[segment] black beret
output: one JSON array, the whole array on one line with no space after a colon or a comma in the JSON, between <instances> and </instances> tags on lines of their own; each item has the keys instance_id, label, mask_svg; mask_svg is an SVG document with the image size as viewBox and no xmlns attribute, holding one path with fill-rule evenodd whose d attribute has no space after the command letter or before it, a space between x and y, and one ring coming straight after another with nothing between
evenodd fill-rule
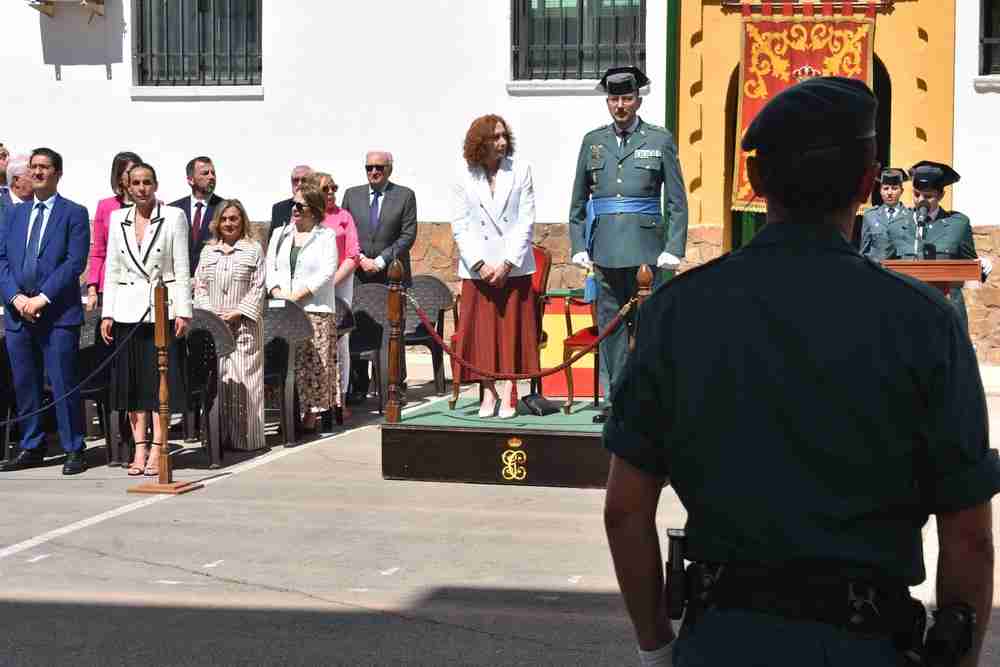
<instances>
[{"instance_id":1,"label":"black beret","mask_svg":"<svg viewBox=\"0 0 1000 667\"><path fill-rule=\"evenodd\" d=\"M931 189L936 190L942 190L946 187L960 180L960 175L950 166L940 163L929 161L920 161L910 169L914 189L921 190Z\"/></svg>"},{"instance_id":2,"label":"black beret","mask_svg":"<svg viewBox=\"0 0 1000 667\"><path fill-rule=\"evenodd\" d=\"M624 95L637 92L643 87L649 84L649 78L637 67L630 66L626 67L612 67L607 70L596 88L611 95Z\"/></svg>"},{"instance_id":3,"label":"black beret","mask_svg":"<svg viewBox=\"0 0 1000 667\"><path fill-rule=\"evenodd\" d=\"M885 168L881 173L877 180L883 185L902 185L904 182L909 180L909 175L905 170L896 168Z\"/></svg>"},{"instance_id":4,"label":"black beret","mask_svg":"<svg viewBox=\"0 0 1000 667\"><path fill-rule=\"evenodd\" d=\"M877 99L864 82L842 77L815 77L789 87L769 101L753 120L742 139L741 147L745 152L756 150L760 153L791 152L799 153L819 149L835 147L876 136L876 123Z\"/></svg>"}]
</instances>

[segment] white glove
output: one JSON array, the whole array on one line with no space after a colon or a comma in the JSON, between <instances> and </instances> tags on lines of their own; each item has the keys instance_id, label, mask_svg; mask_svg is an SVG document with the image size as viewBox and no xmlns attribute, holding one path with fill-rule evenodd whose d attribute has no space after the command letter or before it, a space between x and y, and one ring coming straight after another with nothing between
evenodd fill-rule
<instances>
[{"instance_id":1,"label":"white glove","mask_svg":"<svg viewBox=\"0 0 1000 667\"><path fill-rule=\"evenodd\" d=\"M573 264L589 270L592 268L592 262L587 251L582 251L572 255L571 261Z\"/></svg>"},{"instance_id":2,"label":"white glove","mask_svg":"<svg viewBox=\"0 0 1000 667\"><path fill-rule=\"evenodd\" d=\"M993 269L992 263L989 259L984 257L979 259L983 276L983 282L990 275Z\"/></svg>"},{"instance_id":3,"label":"white glove","mask_svg":"<svg viewBox=\"0 0 1000 667\"><path fill-rule=\"evenodd\" d=\"M658 256L656 264L657 264L657 268L675 268L680 265L681 261L680 259L667 252L663 252Z\"/></svg>"},{"instance_id":4,"label":"white glove","mask_svg":"<svg viewBox=\"0 0 1000 667\"><path fill-rule=\"evenodd\" d=\"M673 641L660 648L649 651L645 651L640 648L639 653L641 667L673 667L673 662L672 658L673 652Z\"/></svg>"}]
</instances>

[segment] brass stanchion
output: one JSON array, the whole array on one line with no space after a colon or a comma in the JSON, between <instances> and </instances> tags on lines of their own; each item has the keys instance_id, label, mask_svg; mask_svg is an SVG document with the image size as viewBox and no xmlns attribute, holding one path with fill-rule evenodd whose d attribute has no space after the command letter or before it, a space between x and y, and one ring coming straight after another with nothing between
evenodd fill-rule
<instances>
[{"instance_id":1,"label":"brass stanchion","mask_svg":"<svg viewBox=\"0 0 1000 667\"><path fill-rule=\"evenodd\" d=\"M638 287L636 296L637 302L633 318L637 317L638 306L651 294L654 275L648 264L641 264L637 272L637 279ZM629 340L628 338L629 351L633 351L635 344L635 326L629 327Z\"/></svg>"},{"instance_id":2,"label":"brass stanchion","mask_svg":"<svg viewBox=\"0 0 1000 667\"><path fill-rule=\"evenodd\" d=\"M390 264L388 271L389 286L387 312L390 329L388 352L388 396L385 409L386 423L398 423L400 419L401 408L399 398L401 378L401 363L403 351L402 339L403 333L403 319L404 315L403 304L404 297L402 284L403 270L402 263L397 259Z\"/></svg>"},{"instance_id":3,"label":"brass stanchion","mask_svg":"<svg viewBox=\"0 0 1000 667\"><path fill-rule=\"evenodd\" d=\"M142 484L128 488L128 493L159 494L178 495L201 488L202 484L195 482L172 482L172 463L169 454L169 441L168 437L170 418L168 374L168 347L169 343L168 326L167 288L160 277L154 288L154 334L157 351L159 378L159 404L157 416L163 440L159 458L159 481Z\"/></svg>"}]
</instances>

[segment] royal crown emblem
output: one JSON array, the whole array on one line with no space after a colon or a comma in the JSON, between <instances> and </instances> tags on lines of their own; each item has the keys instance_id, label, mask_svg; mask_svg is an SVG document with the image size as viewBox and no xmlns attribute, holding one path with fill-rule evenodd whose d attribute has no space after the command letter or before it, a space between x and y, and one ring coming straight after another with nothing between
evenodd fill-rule
<instances>
[{"instance_id":1,"label":"royal crown emblem","mask_svg":"<svg viewBox=\"0 0 1000 667\"><path fill-rule=\"evenodd\" d=\"M808 64L806 64L792 71L792 75L798 83L812 78L824 75L822 71Z\"/></svg>"}]
</instances>

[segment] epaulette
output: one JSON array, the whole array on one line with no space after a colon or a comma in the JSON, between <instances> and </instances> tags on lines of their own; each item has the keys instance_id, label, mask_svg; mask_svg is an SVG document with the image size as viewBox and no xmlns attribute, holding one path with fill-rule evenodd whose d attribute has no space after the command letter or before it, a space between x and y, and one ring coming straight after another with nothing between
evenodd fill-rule
<instances>
[{"instance_id":1,"label":"epaulette","mask_svg":"<svg viewBox=\"0 0 1000 667\"><path fill-rule=\"evenodd\" d=\"M660 132L668 135L673 137L673 135L667 128L643 121L644 129L648 129Z\"/></svg>"},{"instance_id":2,"label":"epaulette","mask_svg":"<svg viewBox=\"0 0 1000 667\"><path fill-rule=\"evenodd\" d=\"M860 256L865 260L866 266L884 276L908 287L922 296L938 308L948 312L954 312L954 308L939 290L918 279L893 271L882 265L880 261L868 256Z\"/></svg>"},{"instance_id":3,"label":"epaulette","mask_svg":"<svg viewBox=\"0 0 1000 667\"><path fill-rule=\"evenodd\" d=\"M585 139L590 136L594 134L599 133L603 131L607 131L611 128L607 123L590 131L585 134L584 137Z\"/></svg>"}]
</instances>

